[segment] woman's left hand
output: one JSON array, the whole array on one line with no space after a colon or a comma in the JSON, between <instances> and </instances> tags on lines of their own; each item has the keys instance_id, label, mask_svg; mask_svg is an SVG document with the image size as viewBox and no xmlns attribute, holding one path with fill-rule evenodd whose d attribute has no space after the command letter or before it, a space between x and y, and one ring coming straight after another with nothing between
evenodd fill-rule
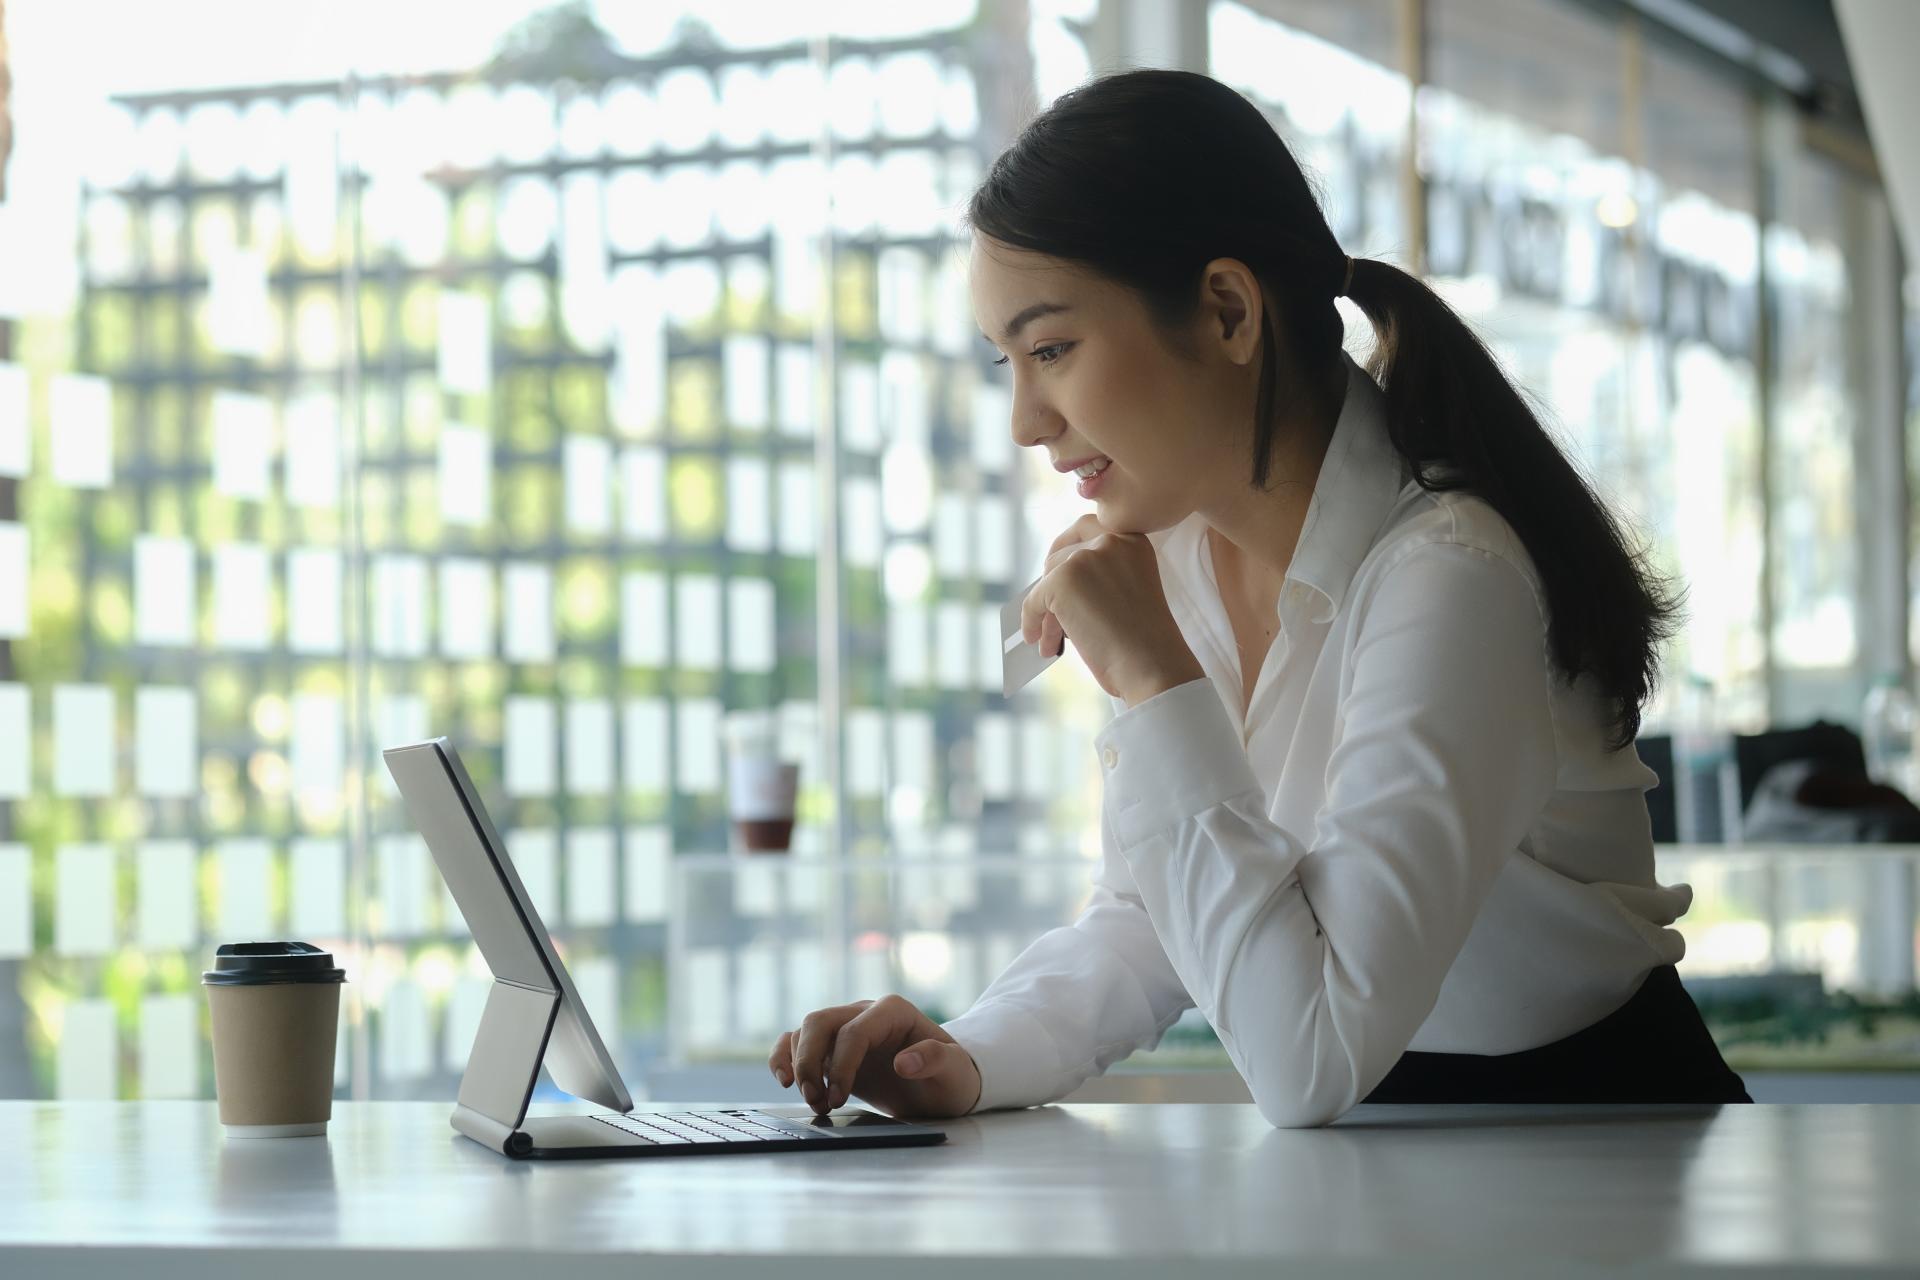
<instances>
[{"instance_id":1,"label":"woman's left hand","mask_svg":"<svg viewBox=\"0 0 1920 1280\"><path fill-rule=\"evenodd\" d=\"M1025 598L1022 613L1022 637L1048 655L1060 653L1063 641L1070 638L1102 690L1132 706L1170 688L1205 675L1168 608L1153 547L1144 534L1110 532L1091 514L1081 517L1051 545L1042 576Z\"/></svg>"}]
</instances>

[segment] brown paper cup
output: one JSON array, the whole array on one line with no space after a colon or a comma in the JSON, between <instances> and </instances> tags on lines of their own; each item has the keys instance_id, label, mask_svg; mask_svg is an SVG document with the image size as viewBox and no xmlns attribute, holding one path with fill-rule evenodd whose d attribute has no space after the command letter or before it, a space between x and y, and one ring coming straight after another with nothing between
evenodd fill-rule
<instances>
[{"instance_id":1,"label":"brown paper cup","mask_svg":"<svg viewBox=\"0 0 1920 1280\"><path fill-rule=\"evenodd\" d=\"M337 981L267 981L243 983L207 982L219 1117L229 1137L285 1137L323 1134L330 1118L341 983Z\"/></svg>"}]
</instances>

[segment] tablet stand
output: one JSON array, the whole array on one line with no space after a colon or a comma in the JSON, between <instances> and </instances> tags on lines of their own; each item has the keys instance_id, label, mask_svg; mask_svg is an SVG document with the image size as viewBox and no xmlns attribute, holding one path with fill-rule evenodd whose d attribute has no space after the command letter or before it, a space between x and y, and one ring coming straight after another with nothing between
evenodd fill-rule
<instances>
[{"instance_id":1,"label":"tablet stand","mask_svg":"<svg viewBox=\"0 0 1920 1280\"><path fill-rule=\"evenodd\" d=\"M536 990L495 977L468 1059L451 1122L457 1131L505 1155L523 1154L532 1147L532 1138L520 1130L562 1004L558 992Z\"/></svg>"}]
</instances>

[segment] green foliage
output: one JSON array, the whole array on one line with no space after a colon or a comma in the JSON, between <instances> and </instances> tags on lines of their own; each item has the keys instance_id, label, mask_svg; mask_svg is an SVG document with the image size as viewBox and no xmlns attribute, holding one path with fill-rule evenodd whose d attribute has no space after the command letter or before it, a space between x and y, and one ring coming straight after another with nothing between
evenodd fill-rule
<instances>
[{"instance_id":1,"label":"green foliage","mask_svg":"<svg viewBox=\"0 0 1920 1280\"><path fill-rule=\"evenodd\" d=\"M1719 1045L1724 1049L1748 1045L1770 1046L1825 1045L1840 1031L1851 1031L1868 1040L1875 1036L1890 1019L1920 1019L1920 989L1891 999L1864 997L1843 991L1831 993L1818 1002L1761 994L1730 998L1695 998Z\"/></svg>"}]
</instances>

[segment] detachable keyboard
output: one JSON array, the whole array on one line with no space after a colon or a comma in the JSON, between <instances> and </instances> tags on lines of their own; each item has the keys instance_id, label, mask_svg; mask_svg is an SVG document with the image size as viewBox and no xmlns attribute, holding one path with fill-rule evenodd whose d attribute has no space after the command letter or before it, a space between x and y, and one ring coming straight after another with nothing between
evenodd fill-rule
<instances>
[{"instance_id":1,"label":"detachable keyboard","mask_svg":"<svg viewBox=\"0 0 1920 1280\"><path fill-rule=\"evenodd\" d=\"M755 1143L780 1140L837 1141L838 1128L827 1126L816 1126L750 1111L716 1111L679 1113L596 1114L592 1118L633 1137L659 1145L682 1144Z\"/></svg>"},{"instance_id":2,"label":"detachable keyboard","mask_svg":"<svg viewBox=\"0 0 1920 1280\"><path fill-rule=\"evenodd\" d=\"M855 1108L844 1108L819 1117L804 1107L788 1112L770 1109L727 1109L654 1112L575 1114L526 1118L504 1146L505 1154L519 1159L572 1159L592 1157L641 1157L702 1154L770 1153L779 1151L931 1145L946 1141L945 1132Z\"/></svg>"}]
</instances>

